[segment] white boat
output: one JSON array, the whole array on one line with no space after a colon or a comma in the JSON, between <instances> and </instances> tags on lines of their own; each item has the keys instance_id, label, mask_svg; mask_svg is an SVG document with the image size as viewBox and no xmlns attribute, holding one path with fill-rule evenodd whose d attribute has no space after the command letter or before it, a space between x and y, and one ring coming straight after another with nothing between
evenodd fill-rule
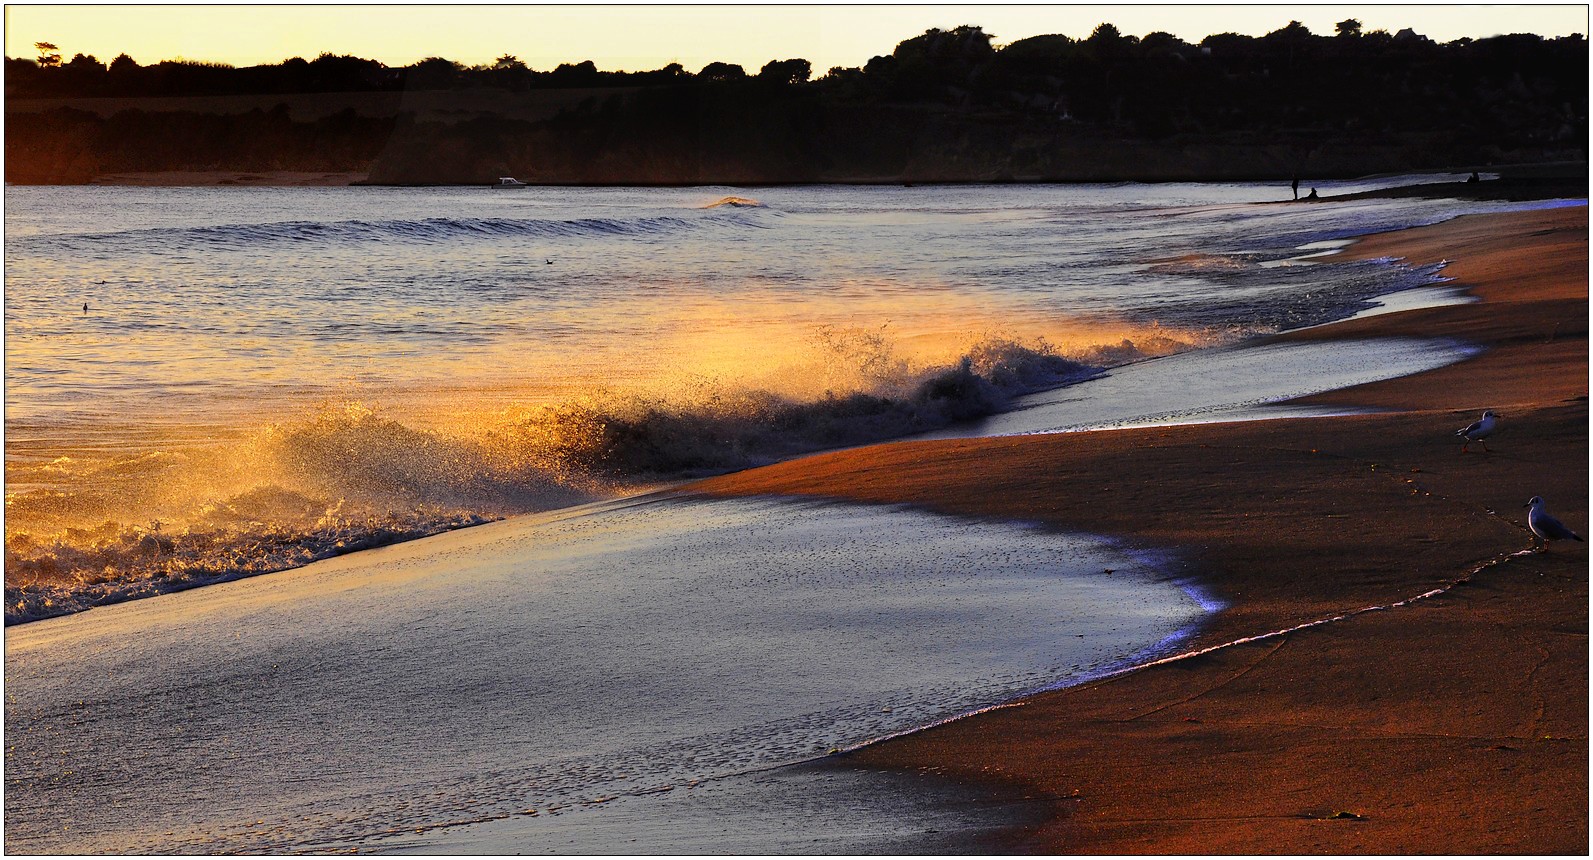
<instances>
[{"instance_id":1,"label":"white boat","mask_svg":"<svg viewBox=\"0 0 1593 860\"><path fill-rule=\"evenodd\" d=\"M513 177L500 177L495 185L491 186L494 188L523 188L528 187L526 183L520 181Z\"/></svg>"}]
</instances>

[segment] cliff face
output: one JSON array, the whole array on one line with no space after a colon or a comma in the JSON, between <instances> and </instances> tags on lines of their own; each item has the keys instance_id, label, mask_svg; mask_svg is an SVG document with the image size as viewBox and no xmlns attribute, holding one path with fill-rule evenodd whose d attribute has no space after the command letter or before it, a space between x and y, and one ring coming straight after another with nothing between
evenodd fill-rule
<instances>
[{"instance_id":1,"label":"cliff face","mask_svg":"<svg viewBox=\"0 0 1593 860\"><path fill-rule=\"evenodd\" d=\"M102 99L50 105L7 104L6 182L29 184L85 184L107 173L223 170L367 173L372 184L477 184L507 175L545 184L764 184L802 182L1075 181L1274 179L1295 175L1327 177L1487 163L1586 159L1585 147L1576 141L1460 140L1439 131L1229 131L1153 137L1032 112L954 110L943 106L833 103L793 90L758 97L701 87L664 87L624 91L600 90L578 101L565 92L557 110L534 110L518 103L500 110L480 95L450 116L441 97L426 99L428 110L405 109L406 100L373 97L369 105L351 103L334 113L304 110L288 95L270 109L228 110L225 101L210 100L200 109L172 110L174 100L164 99L147 111L138 99L121 99L109 110Z\"/></svg>"}]
</instances>

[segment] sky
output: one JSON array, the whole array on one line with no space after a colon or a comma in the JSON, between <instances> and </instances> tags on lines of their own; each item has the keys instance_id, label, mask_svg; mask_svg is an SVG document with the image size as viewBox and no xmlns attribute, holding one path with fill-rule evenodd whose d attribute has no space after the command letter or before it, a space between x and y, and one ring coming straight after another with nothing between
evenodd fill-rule
<instances>
[{"instance_id":1,"label":"sky","mask_svg":"<svg viewBox=\"0 0 1593 860\"><path fill-rule=\"evenodd\" d=\"M1554 36L1588 32L1588 7L1576 5L1492 6L1424 5L1282 5L952 6L598 5L564 6L206 5L124 6L6 5L5 55L9 57L35 57L34 41L54 42L66 59L83 52L106 62L124 52L143 64L178 58L246 65L273 64L296 55L310 60L322 53L349 54L399 67L433 55L473 65L510 53L539 70L591 58L602 70L651 70L677 61L692 72L714 60L741 64L751 72L772 59L806 58L818 74L835 66L857 66L931 27L982 26L1000 45L1034 35L1058 33L1081 39L1105 21L1136 37L1161 29L1192 42L1217 32L1262 35L1298 19L1314 33L1332 35L1335 22L1356 17L1366 30L1410 28L1437 41L1525 32Z\"/></svg>"}]
</instances>

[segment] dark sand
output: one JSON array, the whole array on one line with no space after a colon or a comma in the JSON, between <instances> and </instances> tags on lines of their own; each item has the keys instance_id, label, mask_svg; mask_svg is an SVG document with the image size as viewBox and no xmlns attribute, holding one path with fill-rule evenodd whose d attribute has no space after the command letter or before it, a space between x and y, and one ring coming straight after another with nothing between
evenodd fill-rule
<instances>
[{"instance_id":1,"label":"dark sand","mask_svg":"<svg viewBox=\"0 0 1593 860\"><path fill-rule=\"evenodd\" d=\"M1587 537L1587 208L1485 216L1369 238L1348 251L1355 256L1455 261L1445 270L1483 302L1385 315L1294 333L1287 338L1451 335L1490 347L1482 356L1447 368L1315 397L1311 401L1383 407L1385 414L1020 437L899 443L833 453L700 482L691 489L730 495L788 493L921 505L958 514L1032 519L1180 552L1184 569L1231 603L1191 643L1197 648L1412 597L1458 581L1463 584L1439 596L1090 683L853 753L859 764L929 771L960 779L997 779L1056 800L1050 822L1008 834L993 850L1053 853L1586 853L1588 849L1588 558L1586 544L1556 544L1547 554L1511 555L1532 545L1522 506L1530 495L1546 496L1551 512ZM1501 415L1490 453L1461 454L1455 432L1486 408Z\"/></svg>"}]
</instances>

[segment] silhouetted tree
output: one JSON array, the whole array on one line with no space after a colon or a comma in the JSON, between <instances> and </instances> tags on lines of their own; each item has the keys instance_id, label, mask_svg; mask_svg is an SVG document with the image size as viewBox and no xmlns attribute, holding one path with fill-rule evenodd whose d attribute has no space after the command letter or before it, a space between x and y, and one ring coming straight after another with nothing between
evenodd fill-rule
<instances>
[{"instance_id":1,"label":"silhouetted tree","mask_svg":"<svg viewBox=\"0 0 1593 860\"><path fill-rule=\"evenodd\" d=\"M382 73L386 67L379 62L346 55L341 56L328 53L323 53L307 65L307 87L313 91L325 92L369 90L380 82Z\"/></svg>"},{"instance_id":2,"label":"silhouetted tree","mask_svg":"<svg viewBox=\"0 0 1593 860\"><path fill-rule=\"evenodd\" d=\"M52 43L42 41L34 43L34 47L39 53L37 61L40 68L54 68L61 64L61 56L58 46Z\"/></svg>"},{"instance_id":3,"label":"silhouetted tree","mask_svg":"<svg viewBox=\"0 0 1593 860\"><path fill-rule=\"evenodd\" d=\"M991 43L994 35L985 33L980 26L962 25L948 31L932 28L921 35L898 43L892 55L899 60L918 58L934 61L939 60L959 60L977 62L989 58L994 52Z\"/></svg>"},{"instance_id":4,"label":"silhouetted tree","mask_svg":"<svg viewBox=\"0 0 1593 860\"><path fill-rule=\"evenodd\" d=\"M549 75L549 80L554 86L575 88L597 86L602 78L593 61L587 60L576 64L563 63L556 67Z\"/></svg>"},{"instance_id":5,"label":"silhouetted tree","mask_svg":"<svg viewBox=\"0 0 1593 860\"><path fill-rule=\"evenodd\" d=\"M757 79L773 83L784 84L794 84L807 82L811 74L811 62L805 59L786 59L788 60L771 61L761 68Z\"/></svg>"},{"instance_id":6,"label":"silhouetted tree","mask_svg":"<svg viewBox=\"0 0 1593 860\"><path fill-rule=\"evenodd\" d=\"M1335 25L1336 35L1340 37L1353 38L1361 36L1362 25L1359 20L1352 18L1339 22Z\"/></svg>"},{"instance_id":7,"label":"silhouetted tree","mask_svg":"<svg viewBox=\"0 0 1593 860\"><path fill-rule=\"evenodd\" d=\"M1299 43L1313 38L1313 34L1300 21L1292 20L1281 29L1266 34L1263 39L1285 42Z\"/></svg>"},{"instance_id":8,"label":"silhouetted tree","mask_svg":"<svg viewBox=\"0 0 1593 860\"><path fill-rule=\"evenodd\" d=\"M672 62L658 70L646 72L633 73L631 77L634 81L645 86L655 86L666 85L684 82L692 77L679 62Z\"/></svg>"},{"instance_id":9,"label":"silhouetted tree","mask_svg":"<svg viewBox=\"0 0 1593 860\"><path fill-rule=\"evenodd\" d=\"M1169 33L1159 31L1148 34L1139 41L1142 55L1149 57L1171 55L1192 47L1177 37Z\"/></svg>"},{"instance_id":10,"label":"silhouetted tree","mask_svg":"<svg viewBox=\"0 0 1593 860\"><path fill-rule=\"evenodd\" d=\"M453 86L465 70L462 64L439 57L428 57L407 68L406 85L412 89L445 89Z\"/></svg>"},{"instance_id":11,"label":"silhouetted tree","mask_svg":"<svg viewBox=\"0 0 1593 860\"><path fill-rule=\"evenodd\" d=\"M729 81L742 80L747 77L745 70L741 65L715 61L708 64L698 73L698 77L706 80L719 81Z\"/></svg>"}]
</instances>

